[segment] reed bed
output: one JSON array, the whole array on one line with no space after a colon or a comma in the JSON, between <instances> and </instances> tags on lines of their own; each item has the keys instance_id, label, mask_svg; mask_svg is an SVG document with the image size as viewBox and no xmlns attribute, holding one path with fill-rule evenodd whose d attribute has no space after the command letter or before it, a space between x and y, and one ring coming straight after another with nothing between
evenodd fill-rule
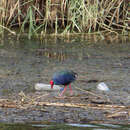
<instances>
[{"instance_id":1,"label":"reed bed","mask_svg":"<svg viewBox=\"0 0 130 130\"><path fill-rule=\"evenodd\" d=\"M5 30L15 35L14 27L17 27L17 31L20 35L24 33L28 33L28 37L31 38L33 35L37 36L47 34L60 34L65 35L63 34L78 33L91 33L104 31L104 30L108 32L117 34L121 33L126 34L130 29L129 24L130 26L130 11L129 0L95 0L42 0L1 0L0 3L0 31L2 34Z\"/></svg>"}]
</instances>

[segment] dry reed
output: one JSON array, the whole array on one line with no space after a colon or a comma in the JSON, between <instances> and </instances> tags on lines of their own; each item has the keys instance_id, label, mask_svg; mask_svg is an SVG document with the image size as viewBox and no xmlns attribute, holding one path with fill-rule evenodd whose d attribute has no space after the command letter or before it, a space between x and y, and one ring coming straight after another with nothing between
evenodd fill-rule
<instances>
[{"instance_id":1,"label":"dry reed","mask_svg":"<svg viewBox=\"0 0 130 130\"><path fill-rule=\"evenodd\" d=\"M130 30L129 24L130 25L129 19L130 21L130 15L129 11L130 11L128 0L99 0L96 1L92 0L84 0L86 1L80 0L12 0L1 0L0 3L0 30L2 33L5 29L10 32L15 32L10 30L14 29L11 27L19 27L19 34L23 33L26 31L28 32L28 36L30 39L33 35L38 36L39 32L42 35L48 33L62 34L75 33L87 33L100 31L105 30L116 34L121 33L125 33Z\"/></svg>"}]
</instances>

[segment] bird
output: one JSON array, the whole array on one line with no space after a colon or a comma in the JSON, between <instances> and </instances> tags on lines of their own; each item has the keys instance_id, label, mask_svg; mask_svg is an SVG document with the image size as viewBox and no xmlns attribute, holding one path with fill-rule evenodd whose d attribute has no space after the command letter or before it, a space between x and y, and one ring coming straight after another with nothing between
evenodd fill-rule
<instances>
[{"instance_id":1,"label":"bird","mask_svg":"<svg viewBox=\"0 0 130 130\"><path fill-rule=\"evenodd\" d=\"M71 83L76 80L77 76L77 73L76 73L71 70L60 70L62 71L55 72L53 75L51 80L50 81L51 88L53 89L53 86L56 85L61 85L65 86L63 90L59 95L61 98L62 96L66 90L68 85L69 85L70 92L71 96L73 94L71 86Z\"/></svg>"}]
</instances>

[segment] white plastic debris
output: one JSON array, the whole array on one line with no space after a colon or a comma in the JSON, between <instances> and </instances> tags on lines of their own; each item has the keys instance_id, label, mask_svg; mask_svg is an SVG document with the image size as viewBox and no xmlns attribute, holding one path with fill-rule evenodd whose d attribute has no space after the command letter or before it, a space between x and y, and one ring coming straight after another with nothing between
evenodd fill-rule
<instances>
[{"instance_id":1,"label":"white plastic debris","mask_svg":"<svg viewBox=\"0 0 130 130\"><path fill-rule=\"evenodd\" d=\"M62 88L58 85L54 85L53 88L54 89L51 89L51 85L49 84L40 83L36 83L34 87L35 87L36 90L60 90Z\"/></svg>"},{"instance_id":2,"label":"white plastic debris","mask_svg":"<svg viewBox=\"0 0 130 130\"><path fill-rule=\"evenodd\" d=\"M103 82L102 82L97 85L97 89L101 90L102 91L109 91L110 90L107 85Z\"/></svg>"}]
</instances>

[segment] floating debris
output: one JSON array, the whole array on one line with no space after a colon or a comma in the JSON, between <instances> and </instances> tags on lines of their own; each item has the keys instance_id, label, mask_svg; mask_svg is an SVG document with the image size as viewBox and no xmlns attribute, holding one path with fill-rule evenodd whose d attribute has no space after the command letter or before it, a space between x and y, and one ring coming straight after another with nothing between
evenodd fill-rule
<instances>
[{"instance_id":1,"label":"floating debris","mask_svg":"<svg viewBox=\"0 0 130 130\"><path fill-rule=\"evenodd\" d=\"M103 82L102 82L97 85L97 89L101 90L102 91L109 91L110 90L107 85Z\"/></svg>"},{"instance_id":2,"label":"floating debris","mask_svg":"<svg viewBox=\"0 0 130 130\"><path fill-rule=\"evenodd\" d=\"M38 83L36 83L34 87L35 87L36 90L56 90L60 90L62 88L58 85L54 85L54 88L52 89L51 88L50 84Z\"/></svg>"}]
</instances>

